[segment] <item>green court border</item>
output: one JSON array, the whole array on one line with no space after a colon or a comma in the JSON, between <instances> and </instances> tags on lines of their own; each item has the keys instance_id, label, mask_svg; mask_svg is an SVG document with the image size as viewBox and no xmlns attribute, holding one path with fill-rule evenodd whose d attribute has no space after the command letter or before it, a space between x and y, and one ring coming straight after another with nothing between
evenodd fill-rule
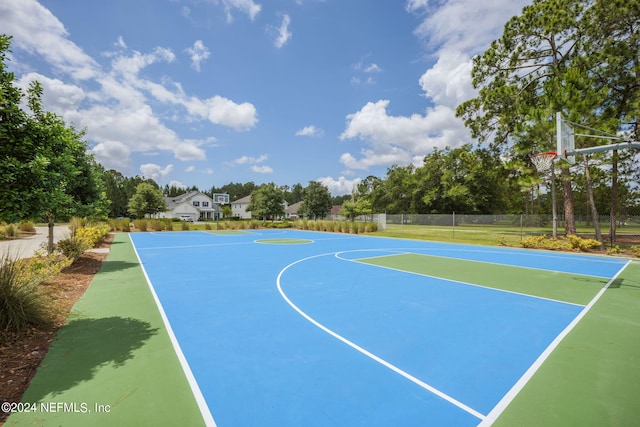
<instances>
[{"instance_id":1,"label":"green court border","mask_svg":"<svg viewBox=\"0 0 640 427\"><path fill-rule=\"evenodd\" d=\"M6 426L23 426L28 425L51 426L178 425L196 426L205 424L194 396L179 361L127 234L118 232L111 247L110 253L85 293L73 308L67 323L59 332L22 399L23 403L36 404L37 413L14 413L7 419ZM42 413L40 403L52 406L60 412ZM102 409L109 408L109 412L96 412L96 404Z\"/></svg>"},{"instance_id":2,"label":"green court border","mask_svg":"<svg viewBox=\"0 0 640 427\"><path fill-rule=\"evenodd\" d=\"M202 416L172 344L127 234L118 232L111 247L111 252L85 294L74 307L66 325L61 329L21 401L28 403L68 404L68 409L83 410L83 402L91 412L17 413L10 416L5 426L38 425L42 426L185 425L204 425ZM495 426L635 425L640 417L640 407L637 403L640 392L640 265L636 260L626 268L581 321L565 338L495 422ZM110 407L109 413L95 413L96 404Z\"/></svg>"},{"instance_id":3,"label":"green court border","mask_svg":"<svg viewBox=\"0 0 640 427\"><path fill-rule=\"evenodd\" d=\"M526 426L564 427L568 425L585 426L626 426L637 425L640 415L638 400L640 393L640 370L637 365L640 360L640 262L631 262L609 286L586 315L562 341L492 425L497 427ZM602 278L532 269L523 277L521 268L428 255L406 253L401 254L359 259L358 262L451 280L515 292L577 304L586 304L610 281Z\"/></svg>"},{"instance_id":4,"label":"green court border","mask_svg":"<svg viewBox=\"0 0 640 427\"><path fill-rule=\"evenodd\" d=\"M565 338L500 416L493 425L497 427L518 426L525 427L532 426L564 427L568 425L583 426L635 426L640 418L640 370L638 363L640 359L640 263L634 260L609 287L587 314Z\"/></svg>"}]
</instances>

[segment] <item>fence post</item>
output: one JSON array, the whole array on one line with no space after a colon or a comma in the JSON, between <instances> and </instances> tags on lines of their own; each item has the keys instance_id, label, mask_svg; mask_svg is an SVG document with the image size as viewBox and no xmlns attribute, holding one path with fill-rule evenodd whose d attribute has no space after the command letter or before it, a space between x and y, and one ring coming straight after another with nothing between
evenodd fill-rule
<instances>
[{"instance_id":1,"label":"fence post","mask_svg":"<svg viewBox=\"0 0 640 427\"><path fill-rule=\"evenodd\" d=\"M521 241L523 238L523 214L521 214L520 217L520 225L521 237Z\"/></svg>"},{"instance_id":2,"label":"fence post","mask_svg":"<svg viewBox=\"0 0 640 427\"><path fill-rule=\"evenodd\" d=\"M455 239L455 212L453 212L452 219L452 238Z\"/></svg>"}]
</instances>

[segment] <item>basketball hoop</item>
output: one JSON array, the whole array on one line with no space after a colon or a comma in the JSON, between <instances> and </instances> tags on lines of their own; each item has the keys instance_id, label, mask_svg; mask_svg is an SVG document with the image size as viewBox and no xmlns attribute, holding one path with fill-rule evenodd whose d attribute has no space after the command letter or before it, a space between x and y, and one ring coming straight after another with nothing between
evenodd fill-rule
<instances>
[{"instance_id":1,"label":"basketball hoop","mask_svg":"<svg viewBox=\"0 0 640 427\"><path fill-rule=\"evenodd\" d=\"M545 172L550 170L553 166L553 162L557 156L557 152L543 152L545 153L532 154L530 157L531 161L539 172Z\"/></svg>"}]
</instances>

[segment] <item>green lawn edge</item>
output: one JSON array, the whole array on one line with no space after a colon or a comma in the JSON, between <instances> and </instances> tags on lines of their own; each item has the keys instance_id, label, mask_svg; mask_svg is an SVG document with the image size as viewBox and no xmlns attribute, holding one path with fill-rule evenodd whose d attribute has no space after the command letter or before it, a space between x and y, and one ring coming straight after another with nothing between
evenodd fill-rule
<instances>
[{"instance_id":1,"label":"green lawn edge","mask_svg":"<svg viewBox=\"0 0 640 427\"><path fill-rule=\"evenodd\" d=\"M36 412L13 413L7 420L6 426L38 425L43 426L186 425L193 426L204 425L203 418L171 342L128 235L119 232L115 237L110 253L85 293L75 305L65 326L61 328L22 399L23 403L35 404ZM45 408L53 408L57 412L43 412Z\"/></svg>"}]
</instances>

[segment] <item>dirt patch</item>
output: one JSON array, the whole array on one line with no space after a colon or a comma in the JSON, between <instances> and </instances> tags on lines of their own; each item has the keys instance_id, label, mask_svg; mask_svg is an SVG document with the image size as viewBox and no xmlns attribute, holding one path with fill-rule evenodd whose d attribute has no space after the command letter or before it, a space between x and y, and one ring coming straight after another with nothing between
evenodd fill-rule
<instances>
[{"instance_id":1,"label":"dirt patch","mask_svg":"<svg viewBox=\"0 0 640 427\"><path fill-rule=\"evenodd\" d=\"M0 346L0 402L19 402L27 388L39 365L44 358L57 332L64 324L71 309L78 299L83 295L94 276L100 269L103 262L107 258L107 253L85 252L80 258L44 285L51 298L56 310L59 314L51 326L43 328L31 328L19 337L13 337ZM98 244L97 248L110 248L115 234L109 234L102 242ZM0 426L6 421L8 415L0 410Z\"/></svg>"}]
</instances>

